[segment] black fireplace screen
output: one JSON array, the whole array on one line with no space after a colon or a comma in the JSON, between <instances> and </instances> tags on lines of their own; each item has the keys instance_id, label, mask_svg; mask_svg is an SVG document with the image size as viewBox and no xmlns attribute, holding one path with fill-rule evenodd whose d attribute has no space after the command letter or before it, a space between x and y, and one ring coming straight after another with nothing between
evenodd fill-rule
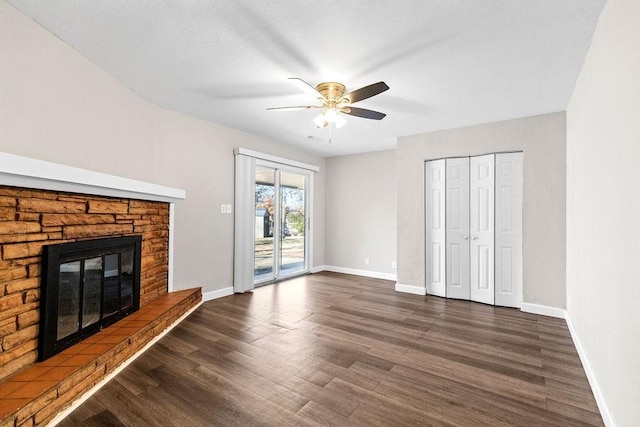
<instances>
[{"instance_id":1,"label":"black fireplace screen","mask_svg":"<svg viewBox=\"0 0 640 427\"><path fill-rule=\"evenodd\" d=\"M43 271L42 282L39 360L44 360L139 309L141 248L141 236L126 236L43 246Z\"/></svg>"}]
</instances>

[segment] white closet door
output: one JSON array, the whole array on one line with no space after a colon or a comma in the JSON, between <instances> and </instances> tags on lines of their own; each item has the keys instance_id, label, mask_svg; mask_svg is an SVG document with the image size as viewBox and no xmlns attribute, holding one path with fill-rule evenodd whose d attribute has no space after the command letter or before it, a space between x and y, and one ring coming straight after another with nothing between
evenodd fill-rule
<instances>
[{"instance_id":1,"label":"white closet door","mask_svg":"<svg viewBox=\"0 0 640 427\"><path fill-rule=\"evenodd\" d=\"M445 269L445 240L446 236L445 221L445 159L426 162L425 178L426 200L426 281L427 293L443 297L446 296Z\"/></svg>"},{"instance_id":2,"label":"white closet door","mask_svg":"<svg viewBox=\"0 0 640 427\"><path fill-rule=\"evenodd\" d=\"M522 301L523 274L522 261L522 223L523 189L523 153L496 154L496 173L495 254L495 304L499 305L520 308Z\"/></svg>"},{"instance_id":3,"label":"white closet door","mask_svg":"<svg viewBox=\"0 0 640 427\"><path fill-rule=\"evenodd\" d=\"M494 305L494 164L495 156L491 155L471 157L470 162L470 276L471 300Z\"/></svg>"},{"instance_id":4,"label":"white closet door","mask_svg":"<svg viewBox=\"0 0 640 427\"><path fill-rule=\"evenodd\" d=\"M446 285L446 294L448 298L470 299L470 290L469 255L470 251L469 228L469 157L455 158L446 159Z\"/></svg>"}]
</instances>

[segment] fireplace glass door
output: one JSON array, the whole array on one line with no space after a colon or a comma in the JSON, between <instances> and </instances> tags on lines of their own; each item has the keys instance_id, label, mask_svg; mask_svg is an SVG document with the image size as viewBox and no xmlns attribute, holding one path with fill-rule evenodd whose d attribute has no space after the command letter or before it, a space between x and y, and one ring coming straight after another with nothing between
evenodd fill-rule
<instances>
[{"instance_id":1,"label":"fireplace glass door","mask_svg":"<svg viewBox=\"0 0 640 427\"><path fill-rule=\"evenodd\" d=\"M43 360L50 356L98 331L102 328L137 310L139 305L139 278L141 254L141 236L128 236L115 238L101 239L45 246L43 250L43 264L47 272L43 277L41 312L40 358Z\"/></svg>"},{"instance_id":2,"label":"fireplace glass door","mask_svg":"<svg viewBox=\"0 0 640 427\"><path fill-rule=\"evenodd\" d=\"M102 276L102 257L61 263L59 268L58 307L57 339L61 340L98 321L100 317L101 282Z\"/></svg>"}]
</instances>

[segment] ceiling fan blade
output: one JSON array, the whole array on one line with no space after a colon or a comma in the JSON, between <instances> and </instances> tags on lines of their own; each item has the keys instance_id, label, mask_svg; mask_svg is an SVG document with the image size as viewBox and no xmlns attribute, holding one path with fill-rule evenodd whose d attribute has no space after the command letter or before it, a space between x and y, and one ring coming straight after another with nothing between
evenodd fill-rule
<instances>
[{"instance_id":1,"label":"ceiling fan blade","mask_svg":"<svg viewBox=\"0 0 640 427\"><path fill-rule=\"evenodd\" d=\"M376 111L365 109L353 107L348 107L344 107L340 109L342 113L354 116L359 117L376 120L382 120L387 114Z\"/></svg>"},{"instance_id":2,"label":"ceiling fan blade","mask_svg":"<svg viewBox=\"0 0 640 427\"><path fill-rule=\"evenodd\" d=\"M324 96L308 83L300 78L291 77L287 79L293 83L300 89L307 94L316 98L324 99Z\"/></svg>"},{"instance_id":3,"label":"ceiling fan blade","mask_svg":"<svg viewBox=\"0 0 640 427\"><path fill-rule=\"evenodd\" d=\"M267 110L277 111L292 110L297 110L310 109L321 108L317 106L289 106L287 107L275 107L267 108Z\"/></svg>"},{"instance_id":4,"label":"ceiling fan blade","mask_svg":"<svg viewBox=\"0 0 640 427\"><path fill-rule=\"evenodd\" d=\"M383 82L378 82L355 90L347 94L342 97L348 99L349 103L352 104L358 102L376 95L381 93L389 89L388 85Z\"/></svg>"}]
</instances>

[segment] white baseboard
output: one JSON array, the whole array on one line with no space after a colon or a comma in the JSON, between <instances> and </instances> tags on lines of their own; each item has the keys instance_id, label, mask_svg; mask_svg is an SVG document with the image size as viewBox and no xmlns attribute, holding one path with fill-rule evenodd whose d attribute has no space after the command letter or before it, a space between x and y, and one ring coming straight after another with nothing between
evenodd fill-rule
<instances>
[{"instance_id":1,"label":"white baseboard","mask_svg":"<svg viewBox=\"0 0 640 427\"><path fill-rule=\"evenodd\" d=\"M204 302L220 298L231 295L234 293L233 287L227 287L225 288L220 289L213 291L207 292L202 295L202 301Z\"/></svg>"},{"instance_id":2,"label":"white baseboard","mask_svg":"<svg viewBox=\"0 0 640 427\"><path fill-rule=\"evenodd\" d=\"M396 291L406 293L425 296L426 294L426 288L421 286L409 285L404 284L396 283L395 288Z\"/></svg>"},{"instance_id":3,"label":"white baseboard","mask_svg":"<svg viewBox=\"0 0 640 427\"><path fill-rule=\"evenodd\" d=\"M593 371L582 346L579 338L570 318L569 312L566 312L565 318L575 347L579 356L596 401L599 410L604 422L607 427L614 427L615 424L604 398Z\"/></svg>"},{"instance_id":4,"label":"white baseboard","mask_svg":"<svg viewBox=\"0 0 640 427\"><path fill-rule=\"evenodd\" d=\"M561 308L554 307L536 304L523 302L521 305L521 311L529 313L535 314L564 319L566 314L566 310Z\"/></svg>"},{"instance_id":5,"label":"white baseboard","mask_svg":"<svg viewBox=\"0 0 640 427\"><path fill-rule=\"evenodd\" d=\"M312 273L316 273L327 270L325 265L320 265L322 266L316 266L311 268L310 271Z\"/></svg>"},{"instance_id":6,"label":"white baseboard","mask_svg":"<svg viewBox=\"0 0 640 427\"><path fill-rule=\"evenodd\" d=\"M156 336L142 348L103 378L92 388L75 401L68 407L59 413L49 422L48 427L54 427L58 424L98 391L112 379L127 367L147 350L172 330L176 326L197 309L201 306L203 301L201 301L189 310L166 329Z\"/></svg>"},{"instance_id":7,"label":"white baseboard","mask_svg":"<svg viewBox=\"0 0 640 427\"><path fill-rule=\"evenodd\" d=\"M385 273L372 271L355 269L337 266L323 265L321 270L319 268L321 267L314 267L311 271L312 273L316 273L320 271L328 271L333 272L367 277L387 280L396 281L396 275L394 274Z\"/></svg>"}]
</instances>

